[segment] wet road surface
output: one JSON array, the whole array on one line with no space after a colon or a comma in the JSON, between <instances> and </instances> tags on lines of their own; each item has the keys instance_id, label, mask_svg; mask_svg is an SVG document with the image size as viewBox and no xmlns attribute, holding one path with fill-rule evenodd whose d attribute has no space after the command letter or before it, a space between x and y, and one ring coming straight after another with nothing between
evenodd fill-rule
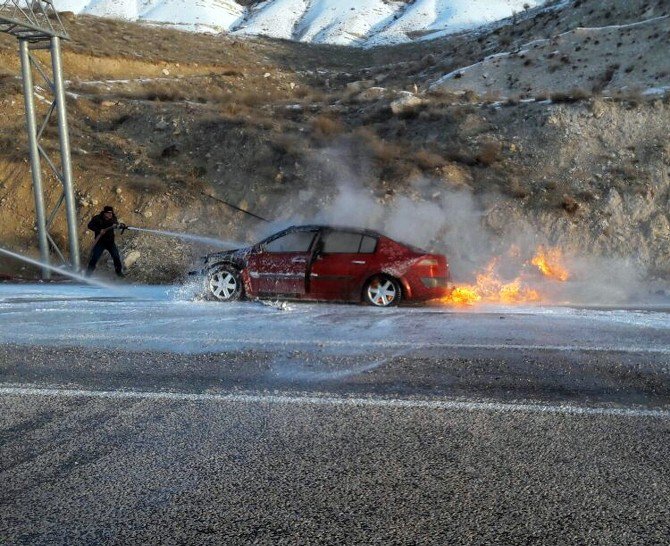
<instances>
[{"instance_id":1,"label":"wet road surface","mask_svg":"<svg viewBox=\"0 0 670 546\"><path fill-rule=\"evenodd\" d=\"M454 311L438 308L372 309L356 306L290 304L288 311L253 303L226 306L188 301L188 293L149 287L111 296L89 288L0 287L0 542L11 544L176 543L214 544L375 543L383 544L580 543L605 544L668 543L670 482L670 316L661 306L614 310L567 307Z\"/></svg>"}]
</instances>

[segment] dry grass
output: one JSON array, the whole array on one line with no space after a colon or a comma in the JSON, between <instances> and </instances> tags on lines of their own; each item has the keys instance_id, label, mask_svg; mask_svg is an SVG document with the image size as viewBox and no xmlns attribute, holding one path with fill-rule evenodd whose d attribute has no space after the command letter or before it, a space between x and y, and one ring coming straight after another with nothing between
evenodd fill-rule
<instances>
[{"instance_id":1,"label":"dry grass","mask_svg":"<svg viewBox=\"0 0 670 546\"><path fill-rule=\"evenodd\" d=\"M561 200L561 208L570 214L574 214L578 211L580 207L580 203L572 196L568 194L564 194Z\"/></svg>"},{"instance_id":2,"label":"dry grass","mask_svg":"<svg viewBox=\"0 0 670 546\"><path fill-rule=\"evenodd\" d=\"M133 82L123 85L109 86L105 84L87 84L83 82L72 81L71 88L78 93L88 96L96 96L102 99L109 97L117 99L143 100L167 102L181 102L189 100L196 102L226 102L231 100L224 90L211 82L202 80L157 79Z\"/></svg>"},{"instance_id":3,"label":"dry grass","mask_svg":"<svg viewBox=\"0 0 670 546\"><path fill-rule=\"evenodd\" d=\"M429 103L431 105L450 105L462 102L462 94L439 88L429 90L426 94L425 98Z\"/></svg>"},{"instance_id":4,"label":"dry grass","mask_svg":"<svg viewBox=\"0 0 670 546\"><path fill-rule=\"evenodd\" d=\"M594 95L583 89L576 88L566 92L555 92L550 95L551 100L556 103L567 103L576 102L588 99Z\"/></svg>"},{"instance_id":5,"label":"dry grass","mask_svg":"<svg viewBox=\"0 0 670 546\"><path fill-rule=\"evenodd\" d=\"M611 172L615 175L620 177L628 181L635 181L644 179L648 178L648 174L645 170L640 169L638 165L634 163L624 163L613 168Z\"/></svg>"},{"instance_id":6,"label":"dry grass","mask_svg":"<svg viewBox=\"0 0 670 546\"><path fill-rule=\"evenodd\" d=\"M274 137L270 143L273 148L280 153L295 156L300 156L305 149L305 143L298 136L290 134L279 134Z\"/></svg>"},{"instance_id":7,"label":"dry grass","mask_svg":"<svg viewBox=\"0 0 670 546\"><path fill-rule=\"evenodd\" d=\"M511 176L505 188L506 193L511 196L515 198L523 199L529 197L531 194L531 189L528 183L520 179L516 176Z\"/></svg>"},{"instance_id":8,"label":"dry grass","mask_svg":"<svg viewBox=\"0 0 670 546\"><path fill-rule=\"evenodd\" d=\"M235 93L230 96L234 102L237 102L248 107L253 108L265 105L273 101L273 96L269 93L257 90L248 89L243 91Z\"/></svg>"},{"instance_id":9,"label":"dry grass","mask_svg":"<svg viewBox=\"0 0 670 546\"><path fill-rule=\"evenodd\" d=\"M502 159L502 147L500 143L495 141L488 141L483 144L475 158L478 163L483 166L489 167Z\"/></svg>"},{"instance_id":10,"label":"dry grass","mask_svg":"<svg viewBox=\"0 0 670 546\"><path fill-rule=\"evenodd\" d=\"M229 72L229 68L218 65L201 63L191 65L180 63L167 63L134 58L130 55L111 56L104 53L97 57L90 51L74 52L66 49L63 54L64 69L66 74L75 74L79 77L90 80L107 79L122 79L148 77L161 77L165 68L172 74L185 77L203 75L219 72ZM48 57L38 52L38 55L42 61L48 64ZM72 47L72 42L68 42L68 46Z\"/></svg>"},{"instance_id":11,"label":"dry grass","mask_svg":"<svg viewBox=\"0 0 670 546\"><path fill-rule=\"evenodd\" d=\"M478 164L477 160L467 148L456 143L450 143L443 146L443 155L448 161L471 167L477 166Z\"/></svg>"},{"instance_id":12,"label":"dry grass","mask_svg":"<svg viewBox=\"0 0 670 546\"><path fill-rule=\"evenodd\" d=\"M355 132L355 136L362 144L368 148L374 158L379 162L384 163L393 161L404 156L404 149L399 145L380 138L372 129L365 127L359 129Z\"/></svg>"},{"instance_id":13,"label":"dry grass","mask_svg":"<svg viewBox=\"0 0 670 546\"><path fill-rule=\"evenodd\" d=\"M283 100L287 97L281 90L274 86L259 87L244 86L233 86L216 76L190 78L163 78L136 80L125 84L89 83L73 80L71 86L74 91L85 96L98 97L100 101L108 98L132 100L143 100L163 102L192 102L223 105L228 107L231 114L239 112L243 107L258 108Z\"/></svg>"},{"instance_id":14,"label":"dry grass","mask_svg":"<svg viewBox=\"0 0 670 546\"><path fill-rule=\"evenodd\" d=\"M630 103L633 105L638 105L650 99L644 96L642 88L636 87L635 88L624 90L618 90L613 94L612 98L622 101Z\"/></svg>"},{"instance_id":15,"label":"dry grass","mask_svg":"<svg viewBox=\"0 0 670 546\"><path fill-rule=\"evenodd\" d=\"M433 170L444 166L447 162L441 155L424 149L421 149L415 153L413 158L416 164L423 170Z\"/></svg>"},{"instance_id":16,"label":"dry grass","mask_svg":"<svg viewBox=\"0 0 670 546\"><path fill-rule=\"evenodd\" d=\"M345 128L344 124L338 119L323 115L319 115L311 120L310 123L311 132L312 136L318 140L331 140L335 137L338 136L344 132Z\"/></svg>"},{"instance_id":17,"label":"dry grass","mask_svg":"<svg viewBox=\"0 0 670 546\"><path fill-rule=\"evenodd\" d=\"M0 96L4 96L15 95L22 93L22 87L20 82L13 77L0 77Z\"/></svg>"},{"instance_id":18,"label":"dry grass","mask_svg":"<svg viewBox=\"0 0 670 546\"><path fill-rule=\"evenodd\" d=\"M70 16L63 20L73 41L66 43L66 49L80 55L128 61L129 73L133 63L154 63L160 69L167 63L180 63L182 69L210 66L227 66L229 70L263 70L274 62L285 64L295 62L298 66L312 68L331 65L349 70L360 63L369 63L370 52L353 50L342 55L341 48L295 44L288 41L270 41L261 39L245 40L223 34L211 35L183 32L163 27L147 31L149 27L119 20L104 19L87 16Z\"/></svg>"},{"instance_id":19,"label":"dry grass","mask_svg":"<svg viewBox=\"0 0 670 546\"><path fill-rule=\"evenodd\" d=\"M498 90L489 90L483 95L481 97L482 102L490 104L491 103L496 103L502 100L502 93Z\"/></svg>"},{"instance_id":20,"label":"dry grass","mask_svg":"<svg viewBox=\"0 0 670 546\"><path fill-rule=\"evenodd\" d=\"M20 80L16 76L15 72L4 67L0 67L0 96L17 94L22 92L22 85Z\"/></svg>"}]
</instances>

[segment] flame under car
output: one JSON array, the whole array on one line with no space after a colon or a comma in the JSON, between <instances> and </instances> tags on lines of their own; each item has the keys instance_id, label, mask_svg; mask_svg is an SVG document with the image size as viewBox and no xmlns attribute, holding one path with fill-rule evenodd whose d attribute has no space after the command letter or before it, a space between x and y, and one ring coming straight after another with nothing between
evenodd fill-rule
<instances>
[{"instance_id":1,"label":"flame under car","mask_svg":"<svg viewBox=\"0 0 670 546\"><path fill-rule=\"evenodd\" d=\"M385 307L397 305L401 302L420 302L446 297L451 291L449 267L445 256L426 252L417 248L397 242L377 232L353 228L309 225L292 227L275 234L252 246L235 250L210 254L203 258L203 268L191 273L204 275L206 291L210 298L221 301L233 301L245 298L272 298L320 301L363 302L374 306Z\"/></svg>"}]
</instances>

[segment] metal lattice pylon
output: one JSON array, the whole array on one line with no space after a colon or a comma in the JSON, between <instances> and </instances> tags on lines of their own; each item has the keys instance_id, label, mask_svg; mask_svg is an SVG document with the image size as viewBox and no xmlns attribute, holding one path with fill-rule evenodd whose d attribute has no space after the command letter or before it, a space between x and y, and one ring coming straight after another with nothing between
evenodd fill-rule
<instances>
[{"instance_id":1,"label":"metal lattice pylon","mask_svg":"<svg viewBox=\"0 0 670 546\"><path fill-rule=\"evenodd\" d=\"M69 262L74 271L80 269L80 258L77 231L77 220L72 171L60 42L68 36L51 0L0 0L0 31L15 36L18 40L21 63L31 170L35 203L36 224L41 258L43 263L50 265L50 247L64 263L68 262L49 232L60 210L64 204L68 228ZM62 185L62 192L53 209L46 212L42 180L42 159ZM40 142L45 129L55 114L57 119L59 134L60 165L52 159ZM35 71L46 85L39 92L50 92L53 98L43 121L38 125L35 103L35 85L32 78ZM49 51L51 60L51 69L46 68L32 52L37 49ZM43 267L42 278L50 278L50 271Z\"/></svg>"},{"instance_id":2,"label":"metal lattice pylon","mask_svg":"<svg viewBox=\"0 0 670 546\"><path fill-rule=\"evenodd\" d=\"M0 0L0 31L11 34L19 38L26 38L38 41L47 41L53 36L67 39L67 34L51 0Z\"/></svg>"}]
</instances>

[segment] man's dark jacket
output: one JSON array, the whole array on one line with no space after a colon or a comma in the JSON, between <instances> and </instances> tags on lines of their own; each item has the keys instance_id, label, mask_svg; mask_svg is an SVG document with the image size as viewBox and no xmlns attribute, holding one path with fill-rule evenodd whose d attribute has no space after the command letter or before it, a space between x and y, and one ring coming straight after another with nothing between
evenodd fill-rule
<instances>
[{"instance_id":1,"label":"man's dark jacket","mask_svg":"<svg viewBox=\"0 0 670 546\"><path fill-rule=\"evenodd\" d=\"M88 229L94 231L96 239L103 229L108 228L118 223L117 217L113 214L109 220L105 219L103 213L100 213L92 218L88 225ZM100 238L97 244L105 246L114 244L114 230L110 229L104 234Z\"/></svg>"}]
</instances>

